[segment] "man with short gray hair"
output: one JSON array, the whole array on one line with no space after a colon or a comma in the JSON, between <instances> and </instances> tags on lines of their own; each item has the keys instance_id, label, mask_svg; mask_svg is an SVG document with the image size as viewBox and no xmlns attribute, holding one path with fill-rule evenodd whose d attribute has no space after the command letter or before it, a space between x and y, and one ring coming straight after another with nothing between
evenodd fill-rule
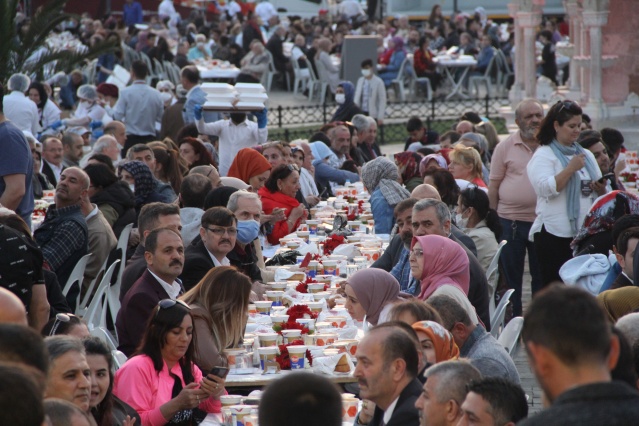
<instances>
[{"instance_id":1,"label":"man with short gray hair","mask_svg":"<svg viewBox=\"0 0 639 426\"><path fill-rule=\"evenodd\" d=\"M82 137L76 133L70 132L65 132L61 140L63 147L63 157L62 164L66 167L79 167L79 162L82 157L83 151L84 141Z\"/></svg>"},{"instance_id":2,"label":"man with short gray hair","mask_svg":"<svg viewBox=\"0 0 639 426\"><path fill-rule=\"evenodd\" d=\"M120 152L119 145L115 137L110 135L104 135L98 139L94 146L92 151L92 155L97 154L103 154L109 157L114 163L114 164L118 161Z\"/></svg>"},{"instance_id":3,"label":"man with short gray hair","mask_svg":"<svg viewBox=\"0 0 639 426\"><path fill-rule=\"evenodd\" d=\"M262 274L258 265L258 261L256 249L254 242L257 239L259 232L262 204L260 198L256 193L241 190L232 194L227 205L227 206L235 216L237 220L237 238L233 250L226 255L230 261L231 265L235 266L242 272L250 278L254 284L253 290L260 295L262 291L260 282L262 279Z\"/></svg>"},{"instance_id":4,"label":"man with short gray hair","mask_svg":"<svg viewBox=\"0 0 639 426\"><path fill-rule=\"evenodd\" d=\"M467 385L472 382L481 379L481 373L467 361L452 360L438 363L427 369L424 375L427 379L423 386L422 392L415 404L420 413L421 426L455 426L463 414L461 407L467 394Z\"/></svg>"},{"instance_id":5,"label":"man with short gray hair","mask_svg":"<svg viewBox=\"0 0 639 426\"><path fill-rule=\"evenodd\" d=\"M30 78L24 74L19 73L13 75L9 78L7 88L11 93L5 96L2 101L5 118L12 122L20 131L28 131L35 136L41 131L41 127L39 123L39 116L38 109L35 103L25 96L31 82Z\"/></svg>"}]
</instances>

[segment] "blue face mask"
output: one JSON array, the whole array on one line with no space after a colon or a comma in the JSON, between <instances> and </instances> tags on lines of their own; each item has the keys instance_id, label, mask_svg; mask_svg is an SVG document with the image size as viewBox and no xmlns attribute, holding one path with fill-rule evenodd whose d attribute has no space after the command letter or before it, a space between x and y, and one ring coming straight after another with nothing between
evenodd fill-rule
<instances>
[{"instance_id":1,"label":"blue face mask","mask_svg":"<svg viewBox=\"0 0 639 426\"><path fill-rule=\"evenodd\" d=\"M243 220L237 222L237 241L243 244L247 244L250 243L258 237L260 226L259 222L252 220Z\"/></svg>"}]
</instances>

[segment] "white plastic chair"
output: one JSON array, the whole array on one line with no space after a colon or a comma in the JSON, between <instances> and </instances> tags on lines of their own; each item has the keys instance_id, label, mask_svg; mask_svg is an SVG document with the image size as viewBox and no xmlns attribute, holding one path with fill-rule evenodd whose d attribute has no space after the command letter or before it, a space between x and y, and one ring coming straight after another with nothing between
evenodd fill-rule
<instances>
[{"instance_id":1,"label":"white plastic chair","mask_svg":"<svg viewBox=\"0 0 639 426\"><path fill-rule=\"evenodd\" d=\"M82 317L85 313L90 300L93 296L94 291L96 286L101 279L107 267L108 257L101 266L99 271L94 279L90 284L84 296L80 302L77 306L75 311L75 315Z\"/></svg>"},{"instance_id":2,"label":"white plastic chair","mask_svg":"<svg viewBox=\"0 0 639 426\"><path fill-rule=\"evenodd\" d=\"M129 238L133 225L134 224L128 224L122 231L118 240L115 250L120 250L120 263L117 278L114 284L109 287L107 291L108 304L112 319L115 321L118 312L119 312L121 304L119 299L122 280L126 262L126 252Z\"/></svg>"},{"instance_id":3,"label":"white plastic chair","mask_svg":"<svg viewBox=\"0 0 639 426\"><path fill-rule=\"evenodd\" d=\"M479 84L484 83L486 86L488 95L493 94L492 85L493 74L497 75L494 69L497 65L497 54L495 51L483 75L473 76L469 76L469 88L475 88L476 96L479 97Z\"/></svg>"},{"instance_id":4,"label":"white plastic chair","mask_svg":"<svg viewBox=\"0 0 639 426\"><path fill-rule=\"evenodd\" d=\"M413 62L409 61L406 67L410 67L410 73L412 76L410 83L410 91L413 95L413 97L416 97L416 87L424 87L426 91L426 99L431 102L433 93L432 86L429 77L417 77L414 68Z\"/></svg>"},{"instance_id":5,"label":"white plastic chair","mask_svg":"<svg viewBox=\"0 0 639 426\"><path fill-rule=\"evenodd\" d=\"M409 59L405 58L400 67L396 78L391 81L391 86L396 87L399 98L401 102L404 102L406 98L405 91L405 86L408 79L409 89L411 84L412 76L407 75L406 69L407 65L410 66Z\"/></svg>"},{"instance_id":6,"label":"white plastic chair","mask_svg":"<svg viewBox=\"0 0 639 426\"><path fill-rule=\"evenodd\" d=\"M115 368L116 370L126 363L127 359L126 355L120 351L118 350L112 350L111 352L114 362Z\"/></svg>"},{"instance_id":7,"label":"white plastic chair","mask_svg":"<svg viewBox=\"0 0 639 426\"><path fill-rule=\"evenodd\" d=\"M315 62L317 69L317 75L320 87L320 104L324 104L326 96L326 92L330 86L326 69L324 65L320 60Z\"/></svg>"},{"instance_id":8,"label":"white plastic chair","mask_svg":"<svg viewBox=\"0 0 639 426\"><path fill-rule=\"evenodd\" d=\"M523 326L524 320L522 316L512 318L510 322L506 325L501 333L498 338L498 342L505 348L509 355L513 354L519 342L519 337L521 333Z\"/></svg>"},{"instance_id":9,"label":"white plastic chair","mask_svg":"<svg viewBox=\"0 0 639 426\"><path fill-rule=\"evenodd\" d=\"M508 63L508 59L504 53L501 49L497 49L496 53L497 59L498 72L497 81L499 85L499 90L506 92L508 88L508 83L512 76L514 78L514 73L511 67Z\"/></svg>"},{"instance_id":10,"label":"white plastic chair","mask_svg":"<svg viewBox=\"0 0 639 426\"><path fill-rule=\"evenodd\" d=\"M91 302L87 308L86 312L83 318L88 326L89 330L98 327L106 328L106 313L108 309L108 301L107 292L110 286L111 279L113 275L116 265L121 261L117 258L107 270L102 279L97 289Z\"/></svg>"},{"instance_id":11,"label":"white plastic chair","mask_svg":"<svg viewBox=\"0 0 639 426\"><path fill-rule=\"evenodd\" d=\"M77 262L68 279L62 291L63 295L66 297L73 285L77 283L78 287L78 291L76 299L74 305L75 307L79 306L80 302L80 296L82 288L82 284L84 277L84 273L91 253L85 255Z\"/></svg>"},{"instance_id":12,"label":"white plastic chair","mask_svg":"<svg viewBox=\"0 0 639 426\"><path fill-rule=\"evenodd\" d=\"M486 276L488 284L489 298L489 314L491 318L494 313L495 309L495 301L494 297L496 289L498 284L499 278L499 260L503 247L507 244L507 240L502 240L499 244L496 252L486 272Z\"/></svg>"},{"instance_id":13,"label":"white plastic chair","mask_svg":"<svg viewBox=\"0 0 639 426\"><path fill-rule=\"evenodd\" d=\"M110 351L117 350L117 341L113 337L109 331L101 327L96 327L90 330L90 335L98 338L106 344Z\"/></svg>"},{"instance_id":14,"label":"white plastic chair","mask_svg":"<svg viewBox=\"0 0 639 426\"><path fill-rule=\"evenodd\" d=\"M498 338L500 334L500 331L503 325L506 311L506 309L510 301L510 298L514 292L514 289L508 289L504 294L497 307L496 308L494 313L491 317L491 333L493 337Z\"/></svg>"},{"instance_id":15,"label":"white plastic chair","mask_svg":"<svg viewBox=\"0 0 639 426\"><path fill-rule=\"evenodd\" d=\"M310 79L310 72L307 68L303 69L299 67L299 62L293 58L291 58L291 61L293 68L294 75L293 94L297 95L301 88L302 93L307 87L307 84ZM303 71L304 70L309 71L307 76Z\"/></svg>"}]
</instances>

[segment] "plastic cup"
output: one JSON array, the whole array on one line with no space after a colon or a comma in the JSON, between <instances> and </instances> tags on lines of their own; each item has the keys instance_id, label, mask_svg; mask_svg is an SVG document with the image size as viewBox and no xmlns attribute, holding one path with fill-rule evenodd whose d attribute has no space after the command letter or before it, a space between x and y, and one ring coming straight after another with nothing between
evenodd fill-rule
<instances>
[{"instance_id":1,"label":"plastic cup","mask_svg":"<svg viewBox=\"0 0 639 426\"><path fill-rule=\"evenodd\" d=\"M266 291L265 293L268 300L273 302L271 306L282 306L282 298L285 292L281 291Z\"/></svg>"},{"instance_id":2,"label":"plastic cup","mask_svg":"<svg viewBox=\"0 0 639 426\"><path fill-rule=\"evenodd\" d=\"M255 301L254 303L256 307L258 313L265 315L269 315L273 302L271 301Z\"/></svg>"},{"instance_id":3,"label":"plastic cup","mask_svg":"<svg viewBox=\"0 0 639 426\"><path fill-rule=\"evenodd\" d=\"M324 318L326 321L331 323L335 328L342 328L346 326L346 318L341 316L332 316Z\"/></svg>"},{"instance_id":4,"label":"plastic cup","mask_svg":"<svg viewBox=\"0 0 639 426\"><path fill-rule=\"evenodd\" d=\"M262 347L258 348L258 352L260 360L260 364L262 371L264 368L265 362L274 361L277 354L278 350L277 346L272 346L270 347Z\"/></svg>"},{"instance_id":5,"label":"plastic cup","mask_svg":"<svg viewBox=\"0 0 639 426\"><path fill-rule=\"evenodd\" d=\"M316 312L321 312L323 308L324 304L323 302L306 302L307 305L311 311Z\"/></svg>"},{"instance_id":6,"label":"plastic cup","mask_svg":"<svg viewBox=\"0 0 639 426\"><path fill-rule=\"evenodd\" d=\"M285 342L283 343L287 344L295 340L301 340L301 330L282 330L281 332L283 337L284 337Z\"/></svg>"},{"instance_id":7,"label":"plastic cup","mask_svg":"<svg viewBox=\"0 0 639 426\"><path fill-rule=\"evenodd\" d=\"M262 333L264 334L259 334L258 336L260 347L265 347L276 346L277 344L278 334L276 333Z\"/></svg>"},{"instance_id":8,"label":"plastic cup","mask_svg":"<svg viewBox=\"0 0 639 426\"><path fill-rule=\"evenodd\" d=\"M289 353L289 357L291 366L291 370L299 369L303 369L305 366L305 358L307 346L303 345L292 345L287 347Z\"/></svg>"},{"instance_id":9,"label":"plastic cup","mask_svg":"<svg viewBox=\"0 0 639 426\"><path fill-rule=\"evenodd\" d=\"M277 314L279 315L271 315L271 319L272 323L274 326L278 325L278 326L282 324L283 323L288 321L289 315L281 315Z\"/></svg>"},{"instance_id":10,"label":"plastic cup","mask_svg":"<svg viewBox=\"0 0 639 426\"><path fill-rule=\"evenodd\" d=\"M327 260L323 261L325 275L334 275L332 276L338 275L338 269L337 264L339 263L335 260Z\"/></svg>"},{"instance_id":11,"label":"plastic cup","mask_svg":"<svg viewBox=\"0 0 639 426\"><path fill-rule=\"evenodd\" d=\"M324 290L325 284L323 283L309 283L307 289L308 292L310 293L314 293L323 292Z\"/></svg>"}]
</instances>

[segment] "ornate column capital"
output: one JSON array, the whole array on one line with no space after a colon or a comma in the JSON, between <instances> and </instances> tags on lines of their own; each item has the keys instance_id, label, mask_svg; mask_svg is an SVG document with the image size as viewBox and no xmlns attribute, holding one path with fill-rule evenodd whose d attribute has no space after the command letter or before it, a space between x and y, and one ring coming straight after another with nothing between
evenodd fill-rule
<instances>
[{"instance_id":1,"label":"ornate column capital","mask_svg":"<svg viewBox=\"0 0 639 426\"><path fill-rule=\"evenodd\" d=\"M608 11L609 9L609 0L582 0L582 4L584 11Z\"/></svg>"},{"instance_id":2,"label":"ornate column capital","mask_svg":"<svg viewBox=\"0 0 639 426\"><path fill-rule=\"evenodd\" d=\"M570 18L574 18L578 17L580 12L581 12L580 7L576 0L564 0L563 2L565 10Z\"/></svg>"},{"instance_id":3,"label":"ornate column capital","mask_svg":"<svg viewBox=\"0 0 639 426\"><path fill-rule=\"evenodd\" d=\"M592 11L584 9L582 13L583 20L583 24L588 27L601 27L606 25L608 19L609 11Z\"/></svg>"},{"instance_id":4,"label":"ornate column capital","mask_svg":"<svg viewBox=\"0 0 639 426\"><path fill-rule=\"evenodd\" d=\"M537 27L541 24L541 20L542 16L540 12L536 11L523 11L519 10L516 15L516 18L521 28Z\"/></svg>"}]
</instances>

